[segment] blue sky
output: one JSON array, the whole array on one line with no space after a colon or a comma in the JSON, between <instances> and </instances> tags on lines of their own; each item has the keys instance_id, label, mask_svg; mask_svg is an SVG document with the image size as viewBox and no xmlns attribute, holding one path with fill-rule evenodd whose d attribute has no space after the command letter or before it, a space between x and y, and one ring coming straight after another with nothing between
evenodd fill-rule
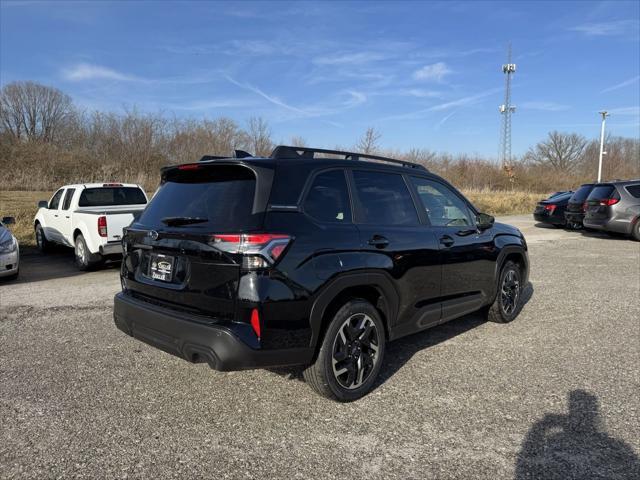
<instances>
[{"instance_id":1,"label":"blue sky","mask_svg":"<svg viewBox=\"0 0 640 480\"><path fill-rule=\"evenodd\" d=\"M62 89L84 108L119 111L128 108L194 118L230 117L242 124L251 116L262 116L270 122L275 141L287 143L293 135L301 136L310 144L323 147L352 146L369 125L382 132L381 145L393 149L424 148L441 151L497 155L500 117L497 106L503 102L503 73L507 43L511 40L518 69L513 83L513 103L518 107L513 122L513 153L520 154L551 130L574 131L591 138L599 135L598 110L605 108L612 112L607 128L615 135L640 137L640 2L539 1L535 2L251 2L49 2L0 0L0 84L18 80L33 80Z\"/></svg>"}]
</instances>

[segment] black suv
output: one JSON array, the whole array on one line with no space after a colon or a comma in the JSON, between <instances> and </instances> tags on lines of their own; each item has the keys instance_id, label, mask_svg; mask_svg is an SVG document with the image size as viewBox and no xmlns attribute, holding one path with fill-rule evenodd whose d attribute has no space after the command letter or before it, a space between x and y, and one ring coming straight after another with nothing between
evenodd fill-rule
<instances>
[{"instance_id":1,"label":"black suv","mask_svg":"<svg viewBox=\"0 0 640 480\"><path fill-rule=\"evenodd\" d=\"M319 394L342 401L355 400L371 390L382 363L387 342L483 308L491 320L508 323L518 314L528 275L528 254L524 236L514 227L495 223L492 216L480 213L455 188L420 165L376 156L327 150L280 146L267 158L256 158L242 152L234 158L205 157L200 162L163 168L160 187L141 216L125 232L123 239L122 292L115 296L114 320L119 330L191 362L206 362L216 370L228 370L305 365L304 378Z\"/></svg>"}]
</instances>

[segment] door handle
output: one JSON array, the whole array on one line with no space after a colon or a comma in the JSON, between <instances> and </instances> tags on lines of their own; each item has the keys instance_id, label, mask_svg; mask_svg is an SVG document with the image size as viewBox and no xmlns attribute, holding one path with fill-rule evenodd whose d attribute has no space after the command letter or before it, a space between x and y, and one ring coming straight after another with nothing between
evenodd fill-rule
<instances>
[{"instance_id":1,"label":"door handle","mask_svg":"<svg viewBox=\"0 0 640 480\"><path fill-rule=\"evenodd\" d=\"M439 240L440 244L447 248L451 247L454 243L455 243L453 238L451 236L447 235L443 235Z\"/></svg>"},{"instance_id":2,"label":"door handle","mask_svg":"<svg viewBox=\"0 0 640 480\"><path fill-rule=\"evenodd\" d=\"M54 214L54 218L55 216L56 218L60 216L58 214Z\"/></svg>"},{"instance_id":3,"label":"door handle","mask_svg":"<svg viewBox=\"0 0 640 480\"><path fill-rule=\"evenodd\" d=\"M68 219L71 217L67 215L64 217Z\"/></svg>"},{"instance_id":4,"label":"door handle","mask_svg":"<svg viewBox=\"0 0 640 480\"><path fill-rule=\"evenodd\" d=\"M368 242L369 245L374 246L381 249L387 247L389 244L389 240L386 238L380 235L374 235Z\"/></svg>"}]
</instances>

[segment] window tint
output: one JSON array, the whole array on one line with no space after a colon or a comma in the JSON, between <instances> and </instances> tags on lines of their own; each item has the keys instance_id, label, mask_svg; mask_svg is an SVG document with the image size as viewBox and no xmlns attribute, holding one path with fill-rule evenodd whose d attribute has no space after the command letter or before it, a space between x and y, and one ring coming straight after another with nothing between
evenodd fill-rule
<instances>
[{"instance_id":1,"label":"window tint","mask_svg":"<svg viewBox=\"0 0 640 480\"><path fill-rule=\"evenodd\" d=\"M593 185L583 185L573 194L570 200L570 202L575 203L580 203L584 202L593 188Z\"/></svg>"},{"instance_id":2,"label":"window tint","mask_svg":"<svg viewBox=\"0 0 640 480\"><path fill-rule=\"evenodd\" d=\"M318 174L314 179L303 206L305 213L322 222L351 223L351 212L348 192L345 178L344 171L340 170L333 170Z\"/></svg>"},{"instance_id":3,"label":"window tint","mask_svg":"<svg viewBox=\"0 0 640 480\"><path fill-rule=\"evenodd\" d=\"M134 187L103 187L99 188L88 188L83 190L80 196L78 204L81 207L106 206L133 205L147 203L144 194L141 189Z\"/></svg>"},{"instance_id":4,"label":"window tint","mask_svg":"<svg viewBox=\"0 0 640 480\"><path fill-rule=\"evenodd\" d=\"M602 200L609 199L615 191L615 187L612 185L599 185L595 186L586 199L589 201L597 201Z\"/></svg>"},{"instance_id":5,"label":"window tint","mask_svg":"<svg viewBox=\"0 0 640 480\"><path fill-rule=\"evenodd\" d=\"M171 217L192 217L206 220L198 223L179 228L200 229L216 232L242 231L260 228L265 211L253 212L256 181L254 173L246 167L234 166L212 166L192 171L179 171L171 175L159 188L137 222L151 228L168 227L162 220Z\"/></svg>"},{"instance_id":6,"label":"window tint","mask_svg":"<svg viewBox=\"0 0 640 480\"><path fill-rule=\"evenodd\" d=\"M49 209L52 209L57 210L59 206L62 195L63 195L64 189L61 189L56 192L52 198L49 203Z\"/></svg>"},{"instance_id":7,"label":"window tint","mask_svg":"<svg viewBox=\"0 0 640 480\"><path fill-rule=\"evenodd\" d=\"M637 185L629 185L625 187L628 193L634 197L635 198L640 198L640 184L635 184Z\"/></svg>"},{"instance_id":8,"label":"window tint","mask_svg":"<svg viewBox=\"0 0 640 480\"><path fill-rule=\"evenodd\" d=\"M417 177L412 177L412 181L418 192L421 201L429 218L431 225L438 226L468 226L473 225L472 216L465 202L449 188L440 183L426 179Z\"/></svg>"},{"instance_id":9,"label":"window tint","mask_svg":"<svg viewBox=\"0 0 640 480\"><path fill-rule=\"evenodd\" d=\"M67 190L64 199L62 209L64 210L68 210L70 206L71 200L74 194L75 190L76 189L71 188Z\"/></svg>"},{"instance_id":10,"label":"window tint","mask_svg":"<svg viewBox=\"0 0 640 480\"><path fill-rule=\"evenodd\" d=\"M366 224L391 225L415 225L420 222L409 191L401 175L355 170L353 173L356 192L362 212L362 222Z\"/></svg>"}]
</instances>

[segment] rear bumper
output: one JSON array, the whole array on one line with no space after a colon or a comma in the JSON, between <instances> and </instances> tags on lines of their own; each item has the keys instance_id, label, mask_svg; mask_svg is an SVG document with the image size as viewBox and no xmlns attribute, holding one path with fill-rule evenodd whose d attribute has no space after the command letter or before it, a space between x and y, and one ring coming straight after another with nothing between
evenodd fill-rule
<instances>
[{"instance_id":1,"label":"rear bumper","mask_svg":"<svg viewBox=\"0 0 640 480\"><path fill-rule=\"evenodd\" d=\"M99 253L104 256L111 255L122 255L123 251L122 244L119 240L114 242L109 242L99 247Z\"/></svg>"},{"instance_id":2,"label":"rear bumper","mask_svg":"<svg viewBox=\"0 0 640 480\"><path fill-rule=\"evenodd\" d=\"M222 371L301 365L310 364L314 351L310 348L305 348L274 350L263 350L251 348L229 328L225 326L206 324L188 319L185 315L129 297L121 292L116 295L114 301L114 320L117 328L131 336L164 351L194 363L206 362L211 368Z\"/></svg>"},{"instance_id":3,"label":"rear bumper","mask_svg":"<svg viewBox=\"0 0 640 480\"><path fill-rule=\"evenodd\" d=\"M574 223L582 223L584 218L584 213L569 212L565 212L565 218L567 222Z\"/></svg>"},{"instance_id":4,"label":"rear bumper","mask_svg":"<svg viewBox=\"0 0 640 480\"><path fill-rule=\"evenodd\" d=\"M616 232L624 234L630 234L631 230L631 222L624 222L609 218L597 219L586 216L583 222L584 226L590 229Z\"/></svg>"},{"instance_id":5,"label":"rear bumper","mask_svg":"<svg viewBox=\"0 0 640 480\"><path fill-rule=\"evenodd\" d=\"M550 216L543 213L534 213L533 216L536 221L543 223L558 225L563 225L566 223L566 219L555 216Z\"/></svg>"}]
</instances>

